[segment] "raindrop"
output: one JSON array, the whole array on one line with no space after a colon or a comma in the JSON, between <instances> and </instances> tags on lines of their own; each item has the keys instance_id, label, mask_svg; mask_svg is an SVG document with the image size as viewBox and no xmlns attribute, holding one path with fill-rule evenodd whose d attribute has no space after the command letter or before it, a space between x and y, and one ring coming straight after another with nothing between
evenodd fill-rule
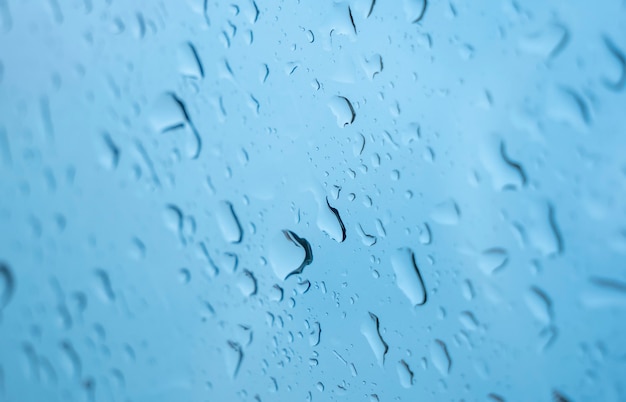
<instances>
[{"instance_id":1,"label":"raindrop","mask_svg":"<svg viewBox=\"0 0 626 402\"><path fill-rule=\"evenodd\" d=\"M243 233L241 226L232 204L227 201L223 201L218 204L216 215L219 228L225 241L232 243L239 243L242 241Z\"/></svg>"},{"instance_id":2,"label":"raindrop","mask_svg":"<svg viewBox=\"0 0 626 402\"><path fill-rule=\"evenodd\" d=\"M411 370L409 366L404 360L400 360L396 367L399 378L401 385L405 388L410 388L413 384L413 380L414 374Z\"/></svg>"},{"instance_id":3,"label":"raindrop","mask_svg":"<svg viewBox=\"0 0 626 402\"><path fill-rule=\"evenodd\" d=\"M328 105L336 119L337 123L339 127L344 127L349 125L353 123L356 115L353 107L351 102L345 97L341 96L335 96L329 101Z\"/></svg>"},{"instance_id":4,"label":"raindrop","mask_svg":"<svg viewBox=\"0 0 626 402\"><path fill-rule=\"evenodd\" d=\"M430 349L430 353L433 364L441 374L445 376L449 373L451 366L451 361L446 344L442 340L437 339L431 344Z\"/></svg>"},{"instance_id":5,"label":"raindrop","mask_svg":"<svg viewBox=\"0 0 626 402\"><path fill-rule=\"evenodd\" d=\"M507 264L508 260L508 253L505 249L496 247L485 250L479 255L478 260L478 266L481 271L487 275L490 275L500 270Z\"/></svg>"},{"instance_id":6,"label":"raindrop","mask_svg":"<svg viewBox=\"0 0 626 402\"><path fill-rule=\"evenodd\" d=\"M380 333L380 325L378 317L369 311L369 318L364 321L361 327L361 333L363 334L375 356L378 363L381 367L383 366L388 349L388 345L383 339Z\"/></svg>"},{"instance_id":7,"label":"raindrop","mask_svg":"<svg viewBox=\"0 0 626 402\"><path fill-rule=\"evenodd\" d=\"M309 265L313 259L311 247L307 240L298 236L294 232L287 230L283 230L280 234L276 235L270 247L270 254L269 258L275 274L280 280L285 280L292 275L301 273L305 266Z\"/></svg>"},{"instance_id":8,"label":"raindrop","mask_svg":"<svg viewBox=\"0 0 626 402\"><path fill-rule=\"evenodd\" d=\"M0 262L0 314L4 310L11 300L12 297L15 290L15 282L13 274L10 268L6 263Z\"/></svg>"},{"instance_id":9,"label":"raindrop","mask_svg":"<svg viewBox=\"0 0 626 402\"><path fill-rule=\"evenodd\" d=\"M427 301L427 295L423 281L415 260L414 252L409 248L400 248L394 252L391 258L391 262L396 278L396 284L409 300L413 306L422 305Z\"/></svg>"}]
</instances>

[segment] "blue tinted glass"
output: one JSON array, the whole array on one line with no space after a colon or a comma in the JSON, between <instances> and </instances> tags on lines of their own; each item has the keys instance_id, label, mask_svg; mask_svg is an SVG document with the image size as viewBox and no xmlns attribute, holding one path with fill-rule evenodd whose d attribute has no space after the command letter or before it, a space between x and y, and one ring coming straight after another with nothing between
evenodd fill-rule
<instances>
[{"instance_id":1,"label":"blue tinted glass","mask_svg":"<svg viewBox=\"0 0 626 402\"><path fill-rule=\"evenodd\" d=\"M625 401L626 397L626 33L624 1L544 1L310 0L290 1L248 0L0 0L0 401L564 401Z\"/></svg>"}]
</instances>

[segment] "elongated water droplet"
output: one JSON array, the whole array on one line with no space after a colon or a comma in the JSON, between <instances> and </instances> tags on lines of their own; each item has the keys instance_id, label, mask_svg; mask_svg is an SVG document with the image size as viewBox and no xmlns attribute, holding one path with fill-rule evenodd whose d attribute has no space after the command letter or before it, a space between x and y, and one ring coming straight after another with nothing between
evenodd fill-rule
<instances>
[{"instance_id":1,"label":"elongated water droplet","mask_svg":"<svg viewBox=\"0 0 626 402\"><path fill-rule=\"evenodd\" d=\"M396 367L399 378L401 385L405 388L410 388L413 384L413 380L414 374L411 370L409 366L404 360L400 360Z\"/></svg>"},{"instance_id":2,"label":"elongated water droplet","mask_svg":"<svg viewBox=\"0 0 626 402\"><path fill-rule=\"evenodd\" d=\"M243 232L237 216L231 203L227 201L223 201L219 203L216 213L216 218L224 240L231 243L238 243L242 242Z\"/></svg>"},{"instance_id":3,"label":"elongated water droplet","mask_svg":"<svg viewBox=\"0 0 626 402\"><path fill-rule=\"evenodd\" d=\"M451 361L447 347L445 343L438 339L431 344L430 349L430 353L433 364L442 375L445 376L449 373L451 366Z\"/></svg>"},{"instance_id":4,"label":"elongated water droplet","mask_svg":"<svg viewBox=\"0 0 626 402\"><path fill-rule=\"evenodd\" d=\"M241 345L239 343L232 341L228 341L227 346L224 350L224 356L226 367L227 372L232 379L236 378L240 368L243 358L243 353Z\"/></svg>"},{"instance_id":5,"label":"elongated water droplet","mask_svg":"<svg viewBox=\"0 0 626 402\"><path fill-rule=\"evenodd\" d=\"M363 323L361 327L361 332L366 339L375 356L378 363L381 367L384 365L385 356L388 350L388 345L383 339L380 333L380 325L378 317L369 311L369 316Z\"/></svg>"},{"instance_id":6,"label":"elongated water droplet","mask_svg":"<svg viewBox=\"0 0 626 402\"><path fill-rule=\"evenodd\" d=\"M413 306L422 305L427 301L427 295L423 281L415 260L414 252L409 248L400 248L393 253L391 260L396 279L396 284L409 300Z\"/></svg>"},{"instance_id":7,"label":"elongated water droplet","mask_svg":"<svg viewBox=\"0 0 626 402\"><path fill-rule=\"evenodd\" d=\"M15 290L15 280L12 271L6 263L0 262L0 314L3 310L8 305L12 297Z\"/></svg>"},{"instance_id":8,"label":"elongated water droplet","mask_svg":"<svg viewBox=\"0 0 626 402\"><path fill-rule=\"evenodd\" d=\"M317 223L319 229L326 233L337 242L343 242L346 238L346 230L342 220L337 209L332 207L326 198L324 205L319 205Z\"/></svg>"}]
</instances>

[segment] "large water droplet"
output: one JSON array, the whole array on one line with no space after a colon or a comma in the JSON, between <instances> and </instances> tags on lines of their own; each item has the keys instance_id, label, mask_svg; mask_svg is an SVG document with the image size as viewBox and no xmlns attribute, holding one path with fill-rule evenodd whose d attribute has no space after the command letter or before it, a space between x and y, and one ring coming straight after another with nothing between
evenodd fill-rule
<instances>
[{"instance_id":1,"label":"large water droplet","mask_svg":"<svg viewBox=\"0 0 626 402\"><path fill-rule=\"evenodd\" d=\"M243 232L237 216L231 203L227 201L221 201L217 207L216 216L223 238L228 242L233 243L240 243L243 236Z\"/></svg>"},{"instance_id":2,"label":"large water droplet","mask_svg":"<svg viewBox=\"0 0 626 402\"><path fill-rule=\"evenodd\" d=\"M431 343L430 349L430 353L433 364L441 374L445 376L449 373L451 366L451 361L446 344L438 339Z\"/></svg>"},{"instance_id":3,"label":"large water droplet","mask_svg":"<svg viewBox=\"0 0 626 402\"><path fill-rule=\"evenodd\" d=\"M413 306L422 305L427 301L427 295L422 278L416 263L413 251L409 248L400 248L394 252L391 258L392 265L396 278L396 284L409 300Z\"/></svg>"},{"instance_id":4,"label":"large water droplet","mask_svg":"<svg viewBox=\"0 0 626 402\"><path fill-rule=\"evenodd\" d=\"M404 360L400 360L396 367L399 378L401 384L404 388L408 388L412 387L414 374L411 370L409 366Z\"/></svg>"},{"instance_id":5,"label":"large water droplet","mask_svg":"<svg viewBox=\"0 0 626 402\"><path fill-rule=\"evenodd\" d=\"M384 365L385 356L388 350L388 346L380 334L380 325L378 317L369 311L369 318L364 321L361 327L361 332L366 339L375 356L378 363L381 367Z\"/></svg>"},{"instance_id":6,"label":"large water droplet","mask_svg":"<svg viewBox=\"0 0 626 402\"><path fill-rule=\"evenodd\" d=\"M353 107L351 102L345 97L341 96L335 96L329 101L328 105L336 119L339 127L344 127L353 123L355 119L356 115Z\"/></svg>"},{"instance_id":7,"label":"large water droplet","mask_svg":"<svg viewBox=\"0 0 626 402\"><path fill-rule=\"evenodd\" d=\"M224 350L224 356L227 373L234 379L237 375L239 371L243 358L243 353L241 345L239 343L232 341L228 341L227 346Z\"/></svg>"},{"instance_id":8,"label":"large water droplet","mask_svg":"<svg viewBox=\"0 0 626 402\"><path fill-rule=\"evenodd\" d=\"M309 265L313 259L311 247L307 240L298 236L294 232L287 230L283 230L280 234L275 237L270 247L269 256L272 267L275 274L280 280L285 280L290 276L296 274L301 273L305 266Z\"/></svg>"},{"instance_id":9,"label":"large water droplet","mask_svg":"<svg viewBox=\"0 0 626 402\"><path fill-rule=\"evenodd\" d=\"M318 209L318 213L317 224L320 230L326 233L337 242L343 242L346 238L346 230L342 220L337 209L332 207L326 197L325 203L320 202L320 205Z\"/></svg>"}]
</instances>

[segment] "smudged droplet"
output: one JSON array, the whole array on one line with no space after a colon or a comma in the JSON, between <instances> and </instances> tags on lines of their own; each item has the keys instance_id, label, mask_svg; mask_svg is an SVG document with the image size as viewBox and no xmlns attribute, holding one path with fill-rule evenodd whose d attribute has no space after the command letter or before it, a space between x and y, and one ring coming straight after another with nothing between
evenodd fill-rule
<instances>
[{"instance_id":1,"label":"smudged droplet","mask_svg":"<svg viewBox=\"0 0 626 402\"><path fill-rule=\"evenodd\" d=\"M236 378L239 371L244 357L241 345L239 343L232 341L228 341L227 346L224 350L224 356L227 373L229 374L232 379Z\"/></svg>"}]
</instances>

